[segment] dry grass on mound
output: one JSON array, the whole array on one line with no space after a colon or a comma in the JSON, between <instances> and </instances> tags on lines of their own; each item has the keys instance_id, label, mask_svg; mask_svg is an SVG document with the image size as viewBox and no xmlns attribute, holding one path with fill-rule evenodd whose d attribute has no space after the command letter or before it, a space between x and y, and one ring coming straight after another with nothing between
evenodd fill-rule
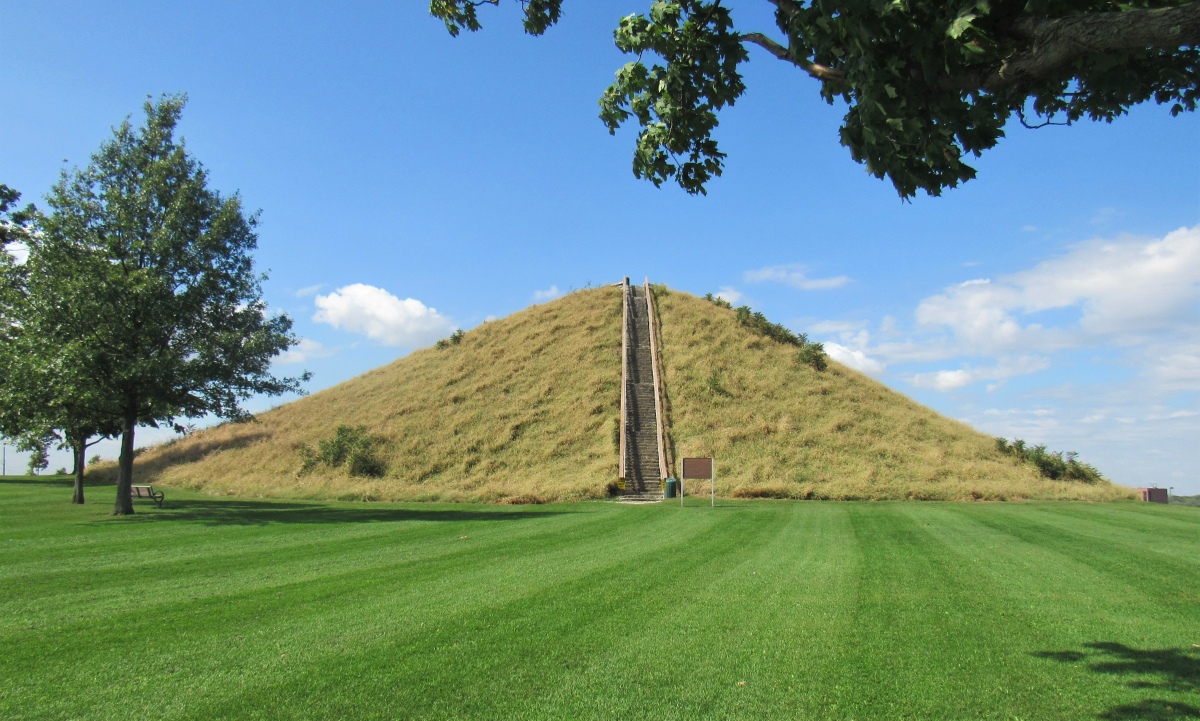
<instances>
[{"instance_id":1,"label":"dry grass on mound","mask_svg":"<svg viewBox=\"0 0 1200 721\"><path fill-rule=\"evenodd\" d=\"M668 291L657 296L674 456L714 456L717 460L717 494L729 497L760 498L975 500L1055 499L1108 500L1131 497L1131 490L1110 484L1089 485L1044 479L1030 464L1021 465L996 451L993 439L913 401L866 376L833 361L823 373L796 361L797 349L757 335L738 324L732 311L687 294ZM689 491L707 492L707 482L689 483Z\"/></svg>"},{"instance_id":2,"label":"dry grass on mound","mask_svg":"<svg viewBox=\"0 0 1200 721\"><path fill-rule=\"evenodd\" d=\"M580 291L475 328L456 345L421 350L349 381L258 416L254 423L222 425L145 451L135 464L138 481L241 496L530 503L598 498L608 495L616 478L620 385L621 301L618 287ZM659 299L672 455L715 455L718 463L717 493L724 497L759 498L997 500L1038 499L1108 500L1132 496L1130 489L1108 484L1089 485L1045 480L1034 469L996 451L993 440L833 361L824 373L796 361L796 349L753 334L735 321L733 312L684 293L664 292ZM345 470L323 467L301 474L301 444L315 447L342 425L363 426L380 440L378 454L387 466L383 478L351 477ZM93 469L97 475L115 475L113 463ZM707 493L707 482L689 485L689 492Z\"/></svg>"},{"instance_id":3,"label":"dry grass on mound","mask_svg":"<svg viewBox=\"0 0 1200 721\"><path fill-rule=\"evenodd\" d=\"M258 416L254 423L222 425L146 451L136 461L137 480L231 495L382 500L429 500L527 503L605 497L617 473L617 452L612 439L619 411L621 304L619 288L608 287L578 292L480 326L466 333L459 345L421 350L356 378ZM338 425L363 426L382 440L379 454L388 466L384 478L354 478L341 469L319 468L301 475L300 443L315 447L320 440L330 438ZM96 468L97 473L113 474L113 469Z\"/></svg>"}]
</instances>

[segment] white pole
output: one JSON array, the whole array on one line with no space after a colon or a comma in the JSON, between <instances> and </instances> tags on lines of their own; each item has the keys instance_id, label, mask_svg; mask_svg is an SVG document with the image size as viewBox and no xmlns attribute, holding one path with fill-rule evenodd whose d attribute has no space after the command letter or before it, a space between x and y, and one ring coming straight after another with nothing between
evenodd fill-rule
<instances>
[{"instance_id":1,"label":"white pole","mask_svg":"<svg viewBox=\"0 0 1200 721\"><path fill-rule=\"evenodd\" d=\"M712 507L715 508L715 458L713 458L711 462L710 474L710 478L712 485Z\"/></svg>"}]
</instances>

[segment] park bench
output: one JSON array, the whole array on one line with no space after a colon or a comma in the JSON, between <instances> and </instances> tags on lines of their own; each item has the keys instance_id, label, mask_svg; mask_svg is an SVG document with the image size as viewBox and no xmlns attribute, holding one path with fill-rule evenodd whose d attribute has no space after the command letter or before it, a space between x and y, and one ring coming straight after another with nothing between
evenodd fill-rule
<instances>
[{"instance_id":1,"label":"park bench","mask_svg":"<svg viewBox=\"0 0 1200 721\"><path fill-rule=\"evenodd\" d=\"M132 496L136 498L150 498L155 502L158 508L162 508L162 502L164 498L164 493L160 491L155 491L152 486L146 485L133 485L131 488Z\"/></svg>"}]
</instances>

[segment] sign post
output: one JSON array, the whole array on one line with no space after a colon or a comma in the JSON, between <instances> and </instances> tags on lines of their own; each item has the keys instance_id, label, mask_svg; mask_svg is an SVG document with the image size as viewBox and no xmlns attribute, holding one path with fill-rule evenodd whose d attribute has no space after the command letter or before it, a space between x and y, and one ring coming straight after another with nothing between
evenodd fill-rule
<instances>
[{"instance_id":1,"label":"sign post","mask_svg":"<svg viewBox=\"0 0 1200 721\"><path fill-rule=\"evenodd\" d=\"M682 458L682 480L692 479L710 479L712 507L715 507L715 458ZM681 507L682 505L682 491L681 493Z\"/></svg>"}]
</instances>

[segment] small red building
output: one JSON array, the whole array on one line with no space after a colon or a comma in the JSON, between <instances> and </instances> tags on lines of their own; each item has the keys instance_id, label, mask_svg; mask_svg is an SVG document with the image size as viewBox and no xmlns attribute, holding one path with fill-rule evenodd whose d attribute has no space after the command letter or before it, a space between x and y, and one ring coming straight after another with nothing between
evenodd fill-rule
<instances>
[{"instance_id":1,"label":"small red building","mask_svg":"<svg viewBox=\"0 0 1200 721\"><path fill-rule=\"evenodd\" d=\"M1169 502L1168 495L1168 490L1163 488L1141 488L1140 491L1142 501L1167 504Z\"/></svg>"}]
</instances>

